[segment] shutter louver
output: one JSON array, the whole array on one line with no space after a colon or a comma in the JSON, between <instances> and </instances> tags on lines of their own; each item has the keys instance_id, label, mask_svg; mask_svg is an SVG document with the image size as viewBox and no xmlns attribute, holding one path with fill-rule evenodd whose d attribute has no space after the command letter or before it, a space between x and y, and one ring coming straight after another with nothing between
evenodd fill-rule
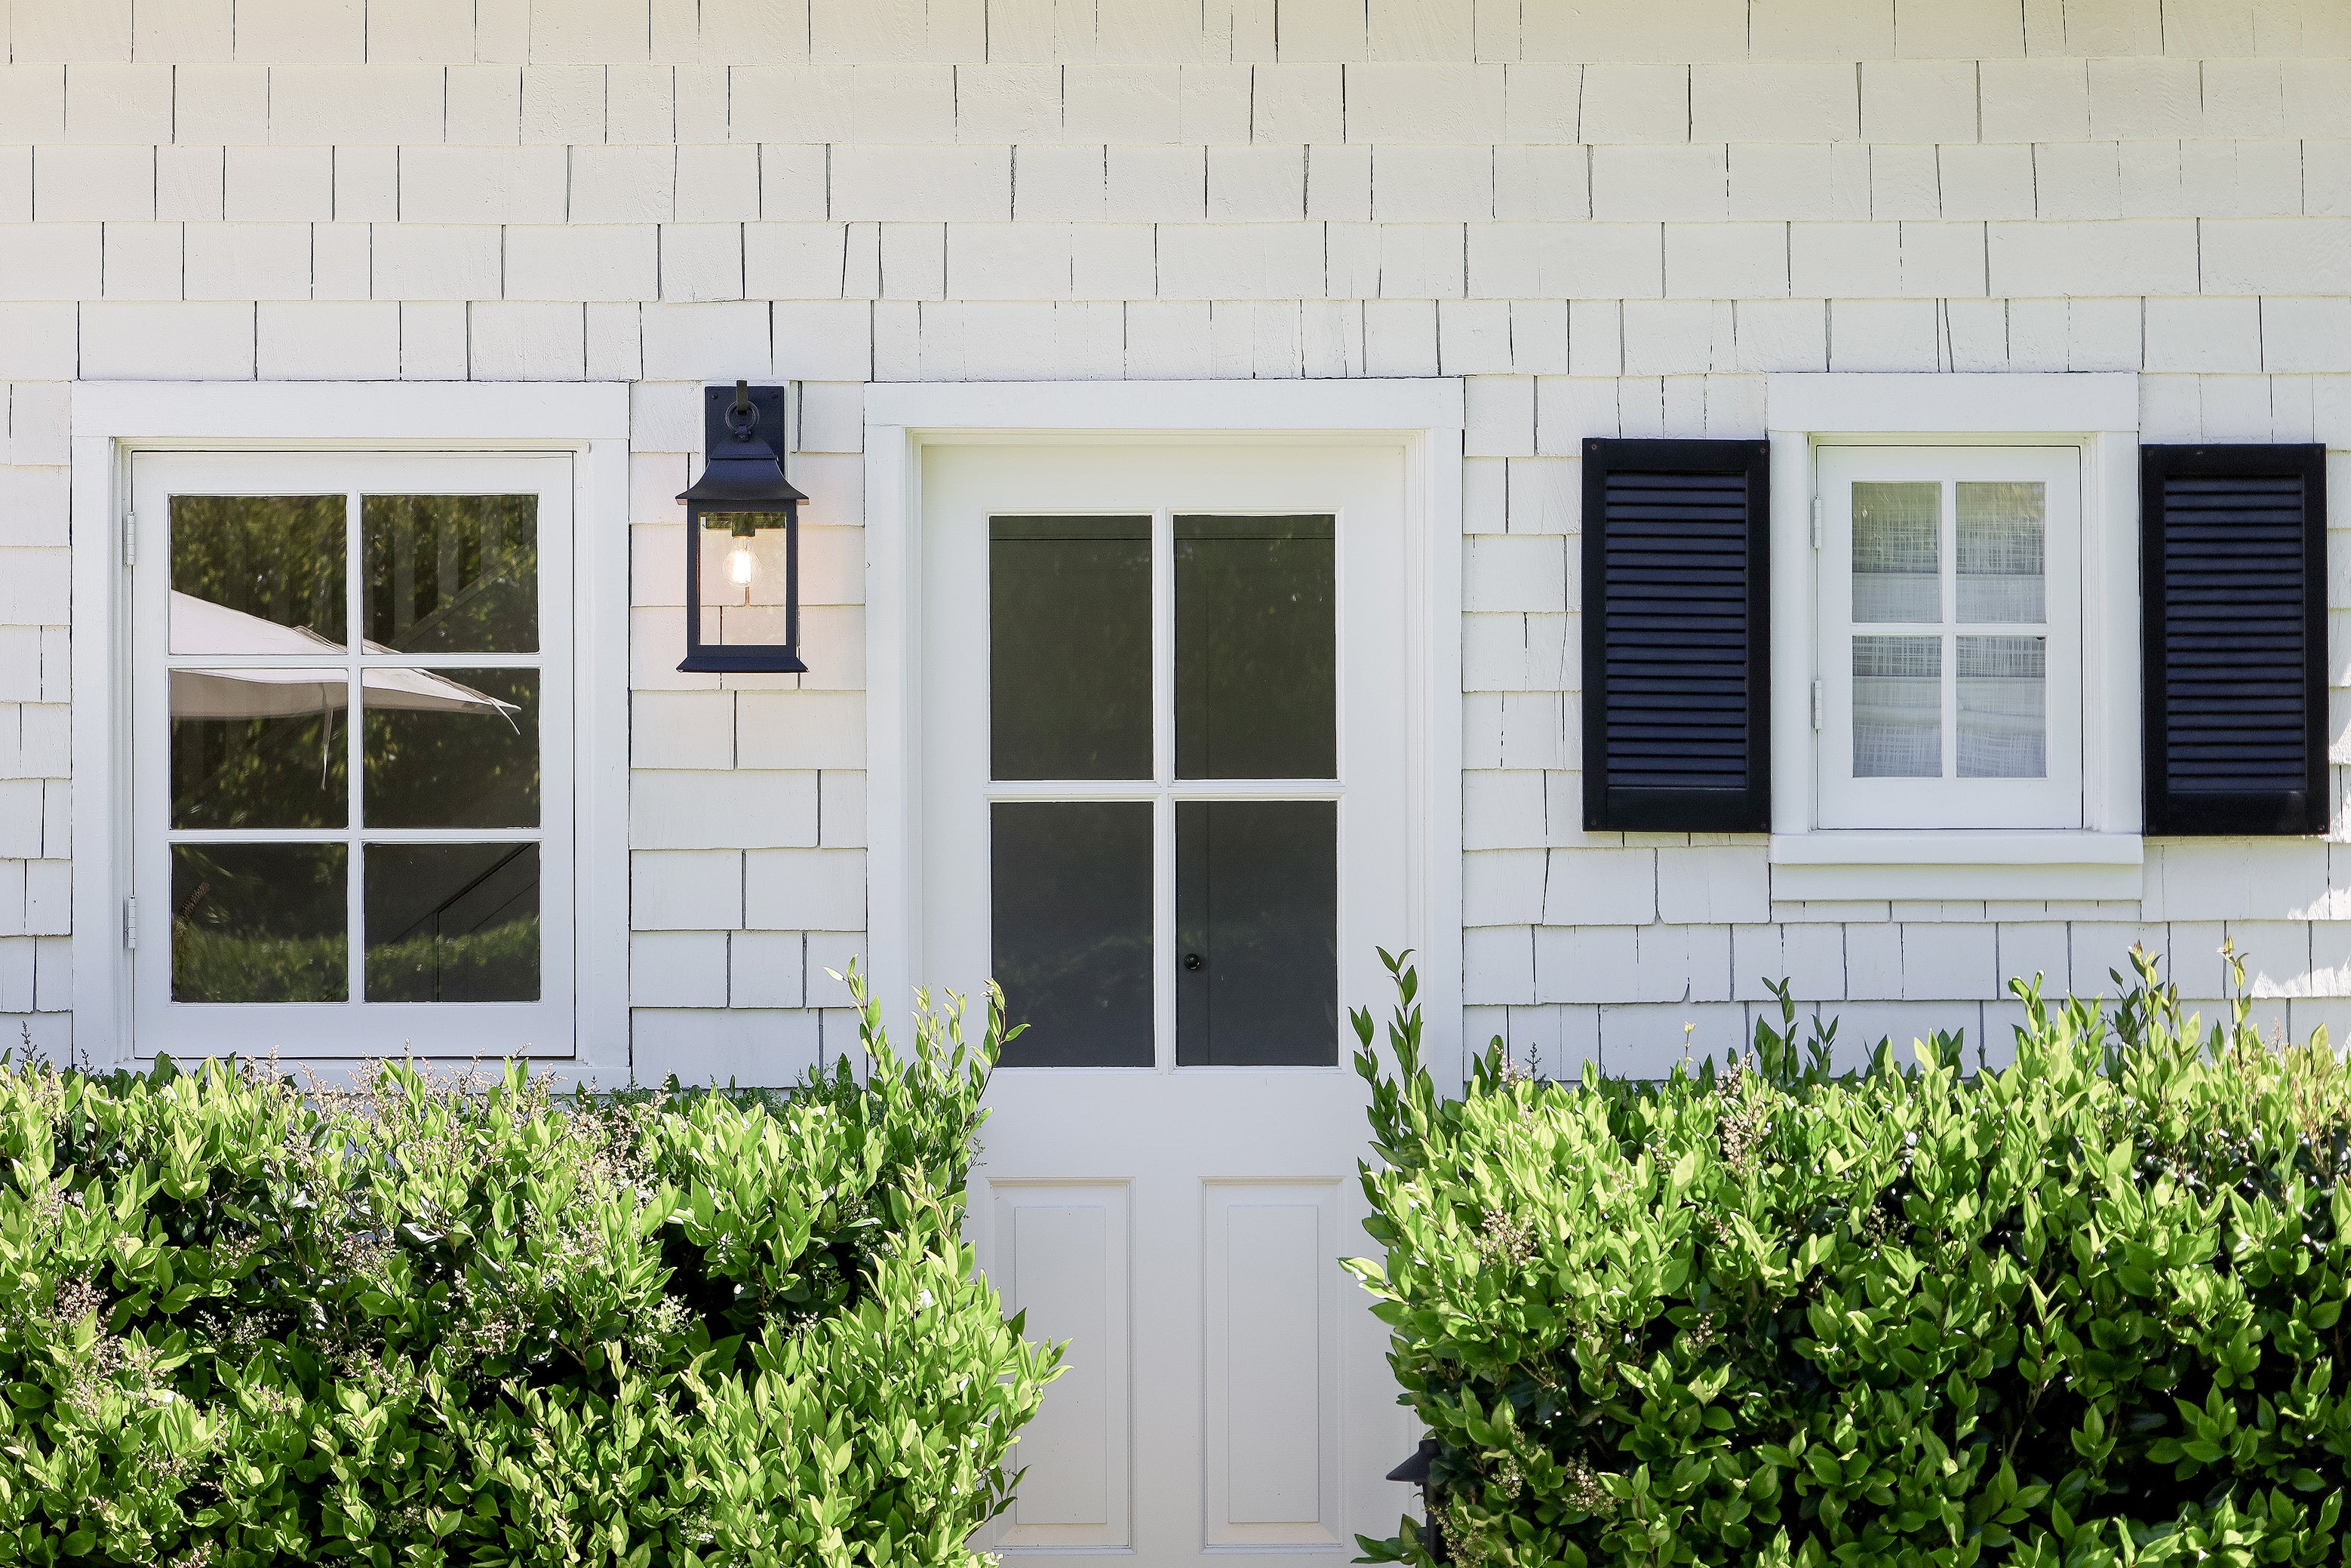
<instances>
[{"instance_id":1,"label":"shutter louver","mask_svg":"<svg viewBox=\"0 0 2351 1568\"><path fill-rule=\"evenodd\" d=\"M2325 831L2329 811L2325 748L2325 541L2324 448L2316 445L2172 445L2142 447L2146 831L2152 835L2314 834Z\"/></svg>"},{"instance_id":2,"label":"shutter louver","mask_svg":"<svg viewBox=\"0 0 2351 1568\"><path fill-rule=\"evenodd\" d=\"M1583 631L1584 827L1589 831L1766 831L1769 828L1768 444L1761 442L1591 439L1583 446Z\"/></svg>"}]
</instances>

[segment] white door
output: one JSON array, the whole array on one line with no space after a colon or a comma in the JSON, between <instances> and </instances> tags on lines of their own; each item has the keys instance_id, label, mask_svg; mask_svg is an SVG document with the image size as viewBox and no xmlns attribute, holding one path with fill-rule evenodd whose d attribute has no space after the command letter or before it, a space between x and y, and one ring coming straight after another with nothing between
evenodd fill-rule
<instances>
[{"instance_id":1,"label":"white door","mask_svg":"<svg viewBox=\"0 0 2351 1568\"><path fill-rule=\"evenodd\" d=\"M1016 1454L1028 1477L988 1542L995 1550L1176 1563L1306 1554L1352 1558L1355 1532L1388 1534L1414 1494L1382 1477L1413 1445L1384 1355L1385 1333L1335 1260L1367 1250L1356 1171L1367 1134L1344 1009L1386 1004L1375 947L1405 941L1408 823L1403 453L1367 445L931 447L924 458L920 977L969 993L992 973L1029 1027L994 1076L971 1215L982 1262L1034 1335L1069 1341L1068 1366Z\"/></svg>"}]
</instances>

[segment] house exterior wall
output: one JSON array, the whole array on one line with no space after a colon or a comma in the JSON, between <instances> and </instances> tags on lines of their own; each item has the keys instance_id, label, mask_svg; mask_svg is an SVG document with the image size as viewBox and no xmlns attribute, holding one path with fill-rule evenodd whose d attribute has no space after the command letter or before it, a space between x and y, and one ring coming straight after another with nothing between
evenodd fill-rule
<instances>
[{"instance_id":1,"label":"house exterior wall","mask_svg":"<svg viewBox=\"0 0 2351 1568\"><path fill-rule=\"evenodd\" d=\"M2250 954L2262 1012L2293 1031L2351 1023L2351 855L2341 797L2328 841L2151 841L2137 900L1802 903L1776 896L1762 839L1581 831L1576 453L1586 435L1761 436L1769 371L2137 371L2147 441L2326 441L2340 523L2351 517L2351 14L2339 0L15 0L0 101L0 1015L62 1051L77 947L115 936L70 929L69 538L68 458L68 385L77 379L599 380L632 382L632 987L636 1071L772 1079L847 1043L836 982L866 924L861 412L866 384L896 380L1464 377L1465 1022L1558 1071L1590 1055L1633 1071L1744 1035L1774 975L1860 1037L1941 1027L2001 1032L2007 974L2092 991L2134 941L2164 954L2191 997L2220 994L2224 936ZM814 497L802 539L807 676L683 675L679 508L699 444L699 384L745 375L799 382L793 477ZM2330 603L2351 612L2351 538L2336 533Z\"/></svg>"}]
</instances>

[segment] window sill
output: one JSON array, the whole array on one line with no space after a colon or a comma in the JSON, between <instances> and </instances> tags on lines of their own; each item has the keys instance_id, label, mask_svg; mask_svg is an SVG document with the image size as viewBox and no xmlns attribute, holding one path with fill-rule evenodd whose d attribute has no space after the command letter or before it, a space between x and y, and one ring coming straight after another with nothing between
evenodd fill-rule
<instances>
[{"instance_id":1,"label":"window sill","mask_svg":"<svg viewBox=\"0 0 2351 1568\"><path fill-rule=\"evenodd\" d=\"M1782 900L2000 899L2136 900L2142 894L2143 837L2137 833L2055 831L1825 831L1771 836L1772 897Z\"/></svg>"}]
</instances>

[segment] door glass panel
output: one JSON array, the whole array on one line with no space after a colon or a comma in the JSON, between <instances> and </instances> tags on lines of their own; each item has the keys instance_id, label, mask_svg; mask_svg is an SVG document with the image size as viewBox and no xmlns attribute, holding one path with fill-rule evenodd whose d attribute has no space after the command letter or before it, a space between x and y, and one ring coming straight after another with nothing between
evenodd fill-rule
<instances>
[{"instance_id":1,"label":"door glass panel","mask_svg":"<svg viewBox=\"0 0 2351 1568\"><path fill-rule=\"evenodd\" d=\"M1178 777L1200 779L1328 779L1335 776L1334 519L1328 516L1249 517L1179 516L1175 519L1176 768Z\"/></svg>"},{"instance_id":2,"label":"door glass panel","mask_svg":"<svg viewBox=\"0 0 2351 1568\"><path fill-rule=\"evenodd\" d=\"M327 828L345 826L348 814L347 749L339 718L348 704L349 678L345 670L274 666L172 670L169 676L171 801L170 822L173 828Z\"/></svg>"},{"instance_id":3,"label":"door glass panel","mask_svg":"<svg viewBox=\"0 0 2351 1568\"><path fill-rule=\"evenodd\" d=\"M991 518L989 556L991 743L993 777L998 779L1140 779L1151 777L1151 548L1149 517L998 517Z\"/></svg>"},{"instance_id":4,"label":"door glass panel","mask_svg":"<svg viewBox=\"0 0 2351 1568\"><path fill-rule=\"evenodd\" d=\"M371 652L528 653L538 649L537 496L364 496L361 504L362 601Z\"/></svg>"},{"instance_id":5,"label":"door glass panel","mask_svg":"<svg viewBox=\"0 0 2351 1568\"><path fill-rule=\"evenodd\" d=\"M539 823L538 672L526 669L371 668L363 671L363 821L367 827L534 827Z\"/></svg>"},{"instance_id":6,"label":"door glass panel","mask_svg":"<svg viewBox=\"0 0 2351 1568\"><path fill-rule=\"evenodd\" d=\"M2035 636L1961 636L1957 639L1958 769L1959 778L2041 778L2045 776L2045 638Z\"/></svg>"},{"instance_id":7,"label":"door glass panel","mask_svg":"<svg viewBox=\"0 0 2351 1568\"><path fill-rule=\"evenodd\" d=\"M244 843L172 846L172 995L174 1001L226 1003L339 1002L348 998L346 850L343 844Z\"/></svg>"},{"instance_id":8,"label":"door glass panel","mask_svg":"<svg viewBox=\"0 0 2351 1568\"><path fill-rule=\"evenodd\" d=\"M318 656L321 650L342 650L347 639L345 562L346 498L340 496L252 497L179 495L170 501L170 651L179 654Z\"/></svg>"},{"instance_id":9,"label":"door glass panel","mask_svg":"<svg viewBox=\"0 0 2351 1568\"><path fill-rule=\"evenodd\" d=\"M1857 623L1938 622L1942 620L1940 577L1940 484L1930 482L1856 482L1852 488L1853 620Z\"/></svg>"},{"instance_id":10,"label":"door glass panel","mask_svg":"<svg viewBox=\"0 0 2351 1568\"><path fill-rule=\"evenodd\" d=\"M1177 1065L1332 1065L1337 1061L1336 946L1336 805L1329 801L1180 802L1176 809Z\"/></svg>"},{"instance_id":11,"label":"door glass panel","mask_svg":"<svg viewBox=\"0 0 2351 1568\"><path fill-rule=\"evenodd\" d=\"M1147 801L998 803L991 807L991 924L993 975L1006 993L1008 1023L1029 1027L1003 1049L1006 1066L1150 1066L1154 1063L1153 938L1153 806Z\"/></svg>"},{"instance_id":12,"label":"door glass panel","mask_svg":"<svg viewBox=\"0 0 2351 1568\"><path fill-rule=\"evenodd\" d=\"M364 872L366 998L371 1001L435 1002L532 1001L540 997L539 862L537 844L367 845Z\"/></svg>"},{"instance_id":13,"label":"door glass panel","mask_svg":"<svg viewBox=\"0 0 2351 1568\"><path fill-rule=\"evenodd\" d=\"M2042 483L1960 481L1956 484L1957 612L1959 622L2037 623L2044 620L2045 487ZM1961 678L1965 680L1965 653L1961 654Z\"/></svg>"},{"instance_id":14,"label":"door glass panel","mask_svg":"<svg viewBox=\"0 0 2351 1568\"><path fill-rule=\"evenodd\" d=\"M1940 637L1870 635L1853 638L1853 773L1855 778L1938 778L1941 776L1941 641Z\"/></svg>"}]
</instances>

